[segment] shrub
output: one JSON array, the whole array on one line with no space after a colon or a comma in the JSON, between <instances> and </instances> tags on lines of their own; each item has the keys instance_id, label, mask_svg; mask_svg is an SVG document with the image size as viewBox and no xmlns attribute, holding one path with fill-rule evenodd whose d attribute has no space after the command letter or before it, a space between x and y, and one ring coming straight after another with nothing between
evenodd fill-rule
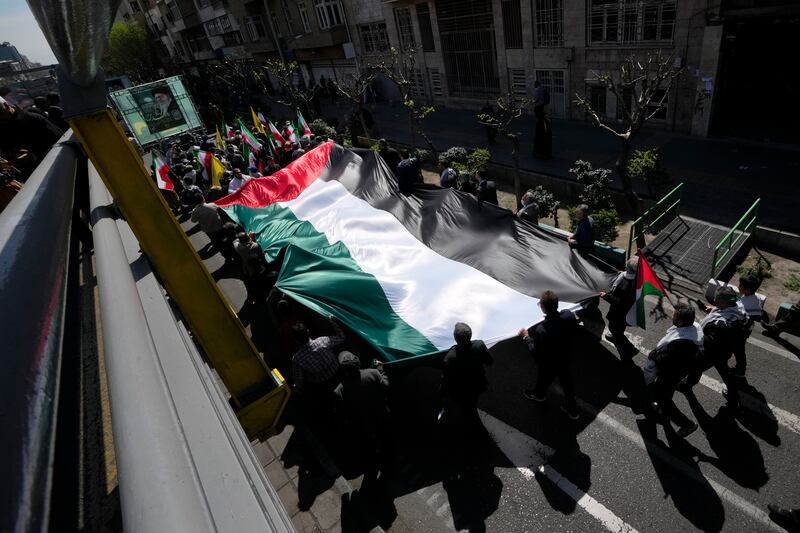
<instances>
[{"instance_id":1,"label":"shrub","mask_svg":"<svg viewBox=\"0 0 800 533\"><path fill-rule=\"evenodd\" d=\"M575 176L577 181L583 186L583 190L579 195L579 199L582 203L586 203L594 211L613 208L613 204L608 188L612 181L610 170L601 168L595 169L589 161L577 160L574 167L568 171Z\"/></svg>"},{"instance_id":2,"label":"shrub","mask_svg":"<svg viewBox=\"0 0 800 533\"><path fill-rule=\"evenodd\" d=\"M552 216L554 220L554 226L558 227L557 211L560 205L559 201L555 199L554 195L540 185L533 189L529 190L533 197L539 209L540 217Z\"/></svg>"},{"instance_id":3,"label":"shrub","mask_svg":"<svg viewBox=\"0 0 800 533\"><path fill-rule=\"evenodd\" d=\"M595 239L602 242L609 243L613 242L619 235L618 226L622 223L617 210L613 209L603 209L595 211L591 211L590 215L593 219L595 223L594 225ZM568 210L568 214L570 222L570 230L574 231L577 226L576 208L571 206Z\"/></svg>"},{"instance_id":4,"label":"shrub","mask_svg":"<svg viewBox=\"0 0 800 533\"><path fill-rule=\"evenodd\" d=\"M458 171L462 170L467 161L468 152L466 148L457 146L453 146L444 151L439 154L438 159L439 164L446 167L450 162L454 163L454 169ZM456 164L459 168L456 168Z\"/></svg>"},{"instance_id":5,"label":"shrub","mask_svg":"<svg viewBox=\"0 0 800 533\"><path fill-rule=\"evenodd\" d=\"M761 282L765 279L772 277L770 263L760 256L756 260L749 260L737 267L737 272L740 276L747 275L751 275L757 278Z\"/></svg>"},{"instance_id":6,"label":"shrub","mask_svg":"<svg viewBox=\"0 0 800 533\"><path fill-rule=\"evenodd\" d=\"M784 283L784 287L789 290L795 292L800 292L800 277L795 272L791 272L788 276L787 279Z\"/></svg>"},{"instance_id":7,"label":"shrub","mask_svg":"<svg viewBox=\"0 0 800 533\"><path fill-rule=\"evenodd\" d=\"M320 119L316 119L310 123L309 127L315 135L325 136L329 138L333 138L336 134L336 130L332 127L327 124L324 120Z\"/></svg>"},{"instance_id":8,"label":"shrub","mask_svg":"<svg viewBox=\"0 0 800 533\"><path fill-rule=\"evenodd\" d=\"M430 150L424 149L416 149L416 156L420 163L426 163L433 164L436 160L433 154Z\"/></svg>"},{"instance_id":9,"label":"shrub","mask_svg":"<svg viewBox=\"0 0 800 533\"><path fill-rule=\"evenodd\" d=\"M490 152L486 149L474 149L467 157L466 168L472 174L479 170L487 170L491 157Z\"/></svg>"},{"instance_id":10,"label":"shrub","mask_svg":"<svg viewBox=\"0 0 800 533\"><path fill-rule=\"evenodd\" d=\"M670 181L670 177L662 163L662 156L660 148L655 147L647 150L640 151L636 150L629 160L627 168L629 176L632 178L642 179L645 183L651 196L656 192L663 190Z\"/></svg>"}]
</instances>

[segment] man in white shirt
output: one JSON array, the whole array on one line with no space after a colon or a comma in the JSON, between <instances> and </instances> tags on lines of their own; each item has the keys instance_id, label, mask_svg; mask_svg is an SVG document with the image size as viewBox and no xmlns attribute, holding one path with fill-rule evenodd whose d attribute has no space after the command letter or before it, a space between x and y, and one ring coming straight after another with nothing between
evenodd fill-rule
<instances>
[{"instance_id":1,"label":"man in white shirt","mask_svg":"<svg viewBox=\"0 0 800 533\"><path fill-rule=\"evenodd\" d=\"M237 168L233 168L233 176L228 186L228 194L232 193L239 189L249 178L244 176L241 170Z\"/></svg>"}]
</instances>

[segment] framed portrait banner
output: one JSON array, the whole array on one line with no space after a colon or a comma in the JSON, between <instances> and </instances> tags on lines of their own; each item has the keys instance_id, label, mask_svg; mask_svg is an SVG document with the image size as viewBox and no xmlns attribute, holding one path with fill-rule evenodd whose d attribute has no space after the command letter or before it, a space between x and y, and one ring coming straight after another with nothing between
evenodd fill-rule
<instances>
[{"instance_id":1,"label":"framed portrait banner","mask_svg":"<svg viewBox=\"0 0 800 533\"><path fill-rule=\"evenodd\" d=\"M180 76L175 76L146 84L115 91L109 95L125 124L139 145L143 147L156 143L166 138L181 134L188 131L201 129L203 125L190 94L187 92Z\"/></svg>"}]
</instances>

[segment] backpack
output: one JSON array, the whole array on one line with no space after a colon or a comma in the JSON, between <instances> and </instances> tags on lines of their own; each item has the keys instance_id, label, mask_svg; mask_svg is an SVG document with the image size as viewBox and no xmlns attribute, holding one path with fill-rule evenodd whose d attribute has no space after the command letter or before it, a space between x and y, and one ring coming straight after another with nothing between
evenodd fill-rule
<instances>
[{"instance_id":1,"label":"backpack","mask_svg":"<svg viewBox=\"0 0 800 533\"><path fill-rule=\"evenodd\" d=\"M550 95L548 90L546 89L548 88L543 88L543 95L544 105L546 105L550 104Z\"/></svg>"}]
</instances>

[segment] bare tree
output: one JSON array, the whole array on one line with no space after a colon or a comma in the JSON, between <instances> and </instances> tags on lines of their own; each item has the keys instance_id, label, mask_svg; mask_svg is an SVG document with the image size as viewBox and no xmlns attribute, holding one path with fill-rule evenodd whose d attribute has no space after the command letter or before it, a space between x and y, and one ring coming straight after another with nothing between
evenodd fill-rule
<instances>
[{"instance_id":1,"label":"bare tree","mask_svg":"<svg viewBox=\"0 0 800 533\"><path fill-rule=\"evenodd\" d=\"M514 181L514 189L517 205L520 205L522 197L520 167L519 163L520 147L520 142L519 133L511 129L513 122L521 116L525 109L529 106L530 102L529 98L518 98L512 92L503 97L500 97L496 100L498 111L494 116L482 113L477 116L482 125L494 128L512 143L512 156L515 170Z\"/></svg>"},{"instance_id":2,"label":"bare tree","mask_svg":"<svg viewBox=\"0 0 800 533\"><path fill-rule=\"evenodd\" d=\"M596 125L619 139L620 145L615 168L621 179L625 196L636 217L640 212L639 198L634 191L628 168L632 142L644 124L658 113L667 99L674 82L683 73L683 68L675 68L673 55L665 56L660 52L648 52L644 60L632 55L623 60L615 72L597 73L596 81L614 95L622 118L621 125L603 116L593 108L588 98L577 94L575 102L586 111Z\"/></svg>"},{"instance_id":3,"label":"bare tree","mask_svg":"<svg viewBox=\"0 0 800 533\"><path fill-rule=\"evenodd\" d=\"M368 68L362 68L358 74L345 76L343 80L333 82L337 90L348 100L356 106L356 111L365 135L369 139L370 135L363 115L365 95L371 86L376 74L375 69L367 67Z\"/></svg>"},{"instance_id":4,"label":"bare tree","mask_svg":"<svg viewBox=\"0 0 800 533\"><path fill-rule=\"evenodd\" d=\"M392 47L388 56L383 59L377 66L397 87L409 116L409 127L412 148L416 147L416 133L422 137L430 149L435 159L437 153L434 144L422 128L422 123L426 116L435 111L434 106L422 104L414 99L413 94L416 58L414 49L401 52Z\"/></svg>"},{"instance_id":5,"label":"bare tree","mask_svg":"<svg viewBox=\"0 0 800 533\"><path fill-rule=\"evenodd\" d=\"M254 69L254 76L264 92L270 99L291 109L299 109L306 117L317 118L312 104L315 94L314 90L304 86L298 63L293 61L287 62L277 59L269 59ZM270 75L274 78L281 92L269 90L272 86L270 79Z\"/></svg>"}]
</instances>

